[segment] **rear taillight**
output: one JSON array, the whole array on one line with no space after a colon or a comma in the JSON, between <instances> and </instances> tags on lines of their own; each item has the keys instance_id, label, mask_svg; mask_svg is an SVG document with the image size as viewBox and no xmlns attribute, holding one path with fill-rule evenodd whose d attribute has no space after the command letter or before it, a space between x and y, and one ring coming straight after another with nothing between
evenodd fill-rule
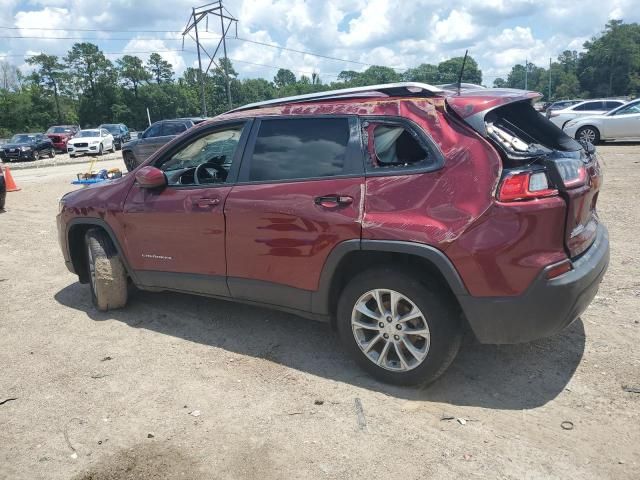
<instances>
[{"instance_id":1,"label":"rear taillight","mask_svg":"<svg viewBox=\"0 0 640 480\"><path fill-rule=\"evenodd\" d=\"M558 194L557 190L549 187L549 183L545 172L517 172L515 173L508 173L502 180L498 190L498 200L506 202L519 201L548 197Z\"/></svg>"},{"instance_id":2,"label":"rear taillight","mask_svg":"<svg viewBox=\"0 0 640 480\"><path fill-rule=\"evenodd\" d=\"M587 168L583 161L579 159L571 159L568 158L564 159L556 159L554 162L557 170L561 178L563 183L566 188L572 188L584 185L587 178Z\"/></svg>"}]
</instances>

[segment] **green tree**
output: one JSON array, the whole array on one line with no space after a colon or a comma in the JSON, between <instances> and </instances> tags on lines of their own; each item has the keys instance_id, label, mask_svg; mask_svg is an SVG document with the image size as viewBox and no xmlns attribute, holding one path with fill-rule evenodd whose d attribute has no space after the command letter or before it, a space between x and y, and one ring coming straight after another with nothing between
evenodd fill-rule
<instances>
[{"instance_id":1,"label":"green tree","mask_svg":"<svg viewBox=\"0 0 640 480\"><path fill-rule=\"evenodd\" d=\"M438 64L437 68L439 76L438 83L454 83L458 81L459 75L463 65L464 57L454 57ZM468 55L467 58L462 78L462 82L477 84L482 84L482 74L475 59Z\"/></svg>"},{"instance_id":2,"label":"green tree","mask_svg":"<svg viewBox=\"0 0 640 480\"><path fill-rule=\"evenodd\" d=\"M149 73L156 82L158 84L165 82L172 82L174 74L173 67L170 63L162 58L160 54L156 53L152 53L147 62L147 69Z\"/></svg>"},{"instance_id":3,"label":"green tree","mask_svg":"<svg viewBox=\"0 0 640 480\"><path fill-rule=\"evenodd\" d=\"M40 54L26 59L27 64L38 67L32 75L32 80L40 85L45 89L53 93L58 123L63 123L63 117L60 105L60 85L67 77L64 70L65 66L59 62L58 57L54 55Z\"/></svg>"},{"instance_id":4,"label":"green tree","mask_svg":"<svg viewBox=\"0 0 640 480\"><path fill-rule=\"evenodd\" d=\"M582 89L592 96L615 96L628 95L631 91L634 76L640 74L640 26L636 23L624 24L622 20L611 20L607 24L603 33L600 37L591 39L584 44L585 52L581 54L578 63L578 76Z\"/></svg>"},{"instance_id":5,"label":"green tree","mask_svg":"<svg viewBox=\"0 0 640 480\"><path fill-rule=\"evenodd\" d=\"M404 81L420 82L430 84L434 84L441 83L440 78L440 73L437 66L429 64L421 64L414 68L407 69L402 76Z\"/></svg>"},{"instance_id":6,"label":"green tree","mask_svg":"<svg viewBox=\"0 0 640 480\"><path fill-rule=\"evenodd\" d=\"M277 88L283 88L296 83L296 78L294 73L287 69L280 68L277 72L273 80L273 82Z\"/></svg>"},{"instance_id":7,"label":"green tree","mask_svg":"<svg viewBox=\"0 0 640 480\"><path fill-rule=\"evenodd\" d=\"M138 88L143 82L147 82L151 80L152 76L145 68L141 59L137 56L125 55L116 61L120 77L124 85L133 89L135 98L138 98Z\"/></svg>"}]
</instances>

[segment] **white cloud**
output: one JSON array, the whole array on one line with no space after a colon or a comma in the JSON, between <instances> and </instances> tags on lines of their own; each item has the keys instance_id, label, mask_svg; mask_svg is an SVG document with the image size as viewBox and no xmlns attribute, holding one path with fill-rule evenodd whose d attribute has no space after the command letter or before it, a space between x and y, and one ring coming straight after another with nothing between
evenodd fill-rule
<instances>
[{"instance_id":1,"label":"white cloud","mask_svg":"<svg viewBox=\"0 0 640 480\"><path fill-rule=\"evenodd\" d=\"M415 0L327 0L322 2L306 0L236 0L225 5L239 19L238 36L262 42L364 63L403 67L415 66L421 63L436 63L452 56L463 55L467 47L486 75L485 82L490 84L497 75L506 75L514 63L523 63L526 58L542 66L565 49L580 50L584 41L601 32L610 18L623 18L627 21L640 21L637 0L567 0L560 2L552 0ZM179 71L196 63L195 46L190 39L185 40L185 52L165 52L181 48L181 35L177 33L145 32L141 30L163 30L182 31L193 4L191 0L160 2L153 0L109 0L101 4L79 0L0 0L5 25L17 26L21 30L0 30L5 35L20 34L38 39L0 39L0 52L6 53L14 64L21 64L26 51L64 54L75 41L44 38L73 36L96 43L106 52L145 52L156 50ZM367 65L332 60L235 40L229 40L229 57L238 61L233 65L242 76L261 76L270 80L278 67L290 68L298 75L317 71L326 82L342 70L363 70ZM212 18L209 24L210 33L203 32L207 49L214 49L220 25ZM74 28L96 28L102 32L73 32ZM43 25L60 31L43 30ZM111 32L107 30L128 30L124 32ZM270 65L277 68L259 66L254 64Z\"/></svg>"}]
</instances>

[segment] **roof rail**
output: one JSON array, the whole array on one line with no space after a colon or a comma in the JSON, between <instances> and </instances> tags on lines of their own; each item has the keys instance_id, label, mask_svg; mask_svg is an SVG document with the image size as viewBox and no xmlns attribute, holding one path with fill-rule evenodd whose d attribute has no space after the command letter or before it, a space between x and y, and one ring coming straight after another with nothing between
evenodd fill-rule
<instances>
[{"instance_id":1,"label":"roof rail","mask_svg":"<svg viewBox=\"0 0 640 480\"><path fill-rule=\"evenodd\" d=\"M229 111L228 113L253 109L268 106L273 106L291 103L298 103L315 100L341 98L354 98L364 96L371 96L365 94L380 94L392 97L422 94L427 94L427 96L432 96L443 92L443 90L437 87L428 84L415 82L399 82L397 83L392 83L325 91L288 97L279 98L265 101L248 104Z\"/></svg>"}]
</instances>

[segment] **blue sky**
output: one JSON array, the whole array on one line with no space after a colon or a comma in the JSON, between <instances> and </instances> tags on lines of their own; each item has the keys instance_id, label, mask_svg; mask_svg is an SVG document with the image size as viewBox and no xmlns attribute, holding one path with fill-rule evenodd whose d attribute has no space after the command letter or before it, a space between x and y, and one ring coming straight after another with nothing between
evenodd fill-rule
<instances>
[{"instance_id":1,"label":"blue sky","mask_svg":"<svg viewBox=\"0 0 640 480\"><path fill-rule=\"evenodd\" d=\"M513 64L528 60L542 66L565 49L581 50L584 41L599 33L608 19L619 18L627 22L640 21L640 0L564 0L451 0L447 1L397 0L228 0L224 6L239 19L238 36L291 49L317 53L345 60L341 61L317 57L233 39L229 41L229 56L242 77L272 78L278 67L290 68L298 76L317 71L325 82L331 82L341 70L364 70L367 64L381 64L402 70L422 63L437 63L452 56L462 55L467 47L484 72L484 84L491 84L497 76L506 76ZM0 0L0 58L27 70L25 55L39 53L64 54L75 41L93 41L114 60L125 53L134 53L145 59L151 51L157 51L179 71L196 64L195 44L187 38L182 51L182 30L192 7L209 2L188 0L155 1L147 0L106 0L101 2L76 0ZM217 42L217 24L211 20L209 33L203 33L207 44L214 47Z\"/></svg>"}]
</instances>

